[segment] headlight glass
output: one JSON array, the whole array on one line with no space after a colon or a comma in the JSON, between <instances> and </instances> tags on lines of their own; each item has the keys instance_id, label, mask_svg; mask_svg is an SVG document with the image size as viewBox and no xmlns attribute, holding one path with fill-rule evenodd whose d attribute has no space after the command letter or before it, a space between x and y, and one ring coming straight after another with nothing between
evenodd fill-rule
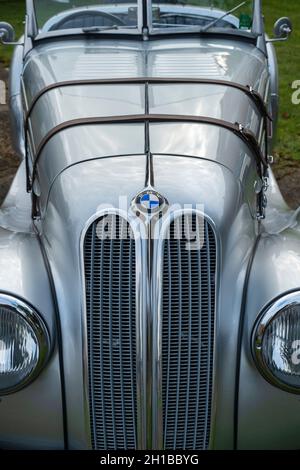
<instances>
[{"instance_id":1,"label":"headlight glass","mask_svg":"<svg viewBox=\"0 0 300 470\"><path fill-rule=\"evenodd\" d=\"M43 365L47 356L49 348L49 344L48 335L45 327L39 316L33 309L23 302L6 295L0 295L0 394L6 394L18 390L34 379Z\"/></svg>"},{"instance_id":2,"label":"headlight glass","mask_svg":"<svg viewBox=\"0 0 300 470\"><path fill-rule=\"evenodd\" d=\"M300 393L300 293L292 293L282 298L265 311L258 323L255 330L254 341L254 351L257 364L262 374L268 381L285 390L295 393Z\"/></svg>"}]
</instances>

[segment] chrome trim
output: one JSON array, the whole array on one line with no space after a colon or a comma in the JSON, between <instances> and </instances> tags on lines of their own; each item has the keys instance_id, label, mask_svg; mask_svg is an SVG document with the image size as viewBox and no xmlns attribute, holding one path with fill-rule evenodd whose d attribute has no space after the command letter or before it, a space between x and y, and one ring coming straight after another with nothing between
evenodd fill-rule
<instances>
[{"instance_id":1,"label":"chrome trim","mask_svg":"<svg viewBox=\"0 0 300 470\"><path fill-rule=\"evenodd\" d=\"M152 0L137 0L138 14L137 23L137 27L134 31L128 27L121 30L113 31L108 34L113 35L120 35L124 34L129 35L137 35L142 33L143 21L143 17L145 13L147 25L150 35L162 35L186 33L201 33L201 28L196 26L191 25L187 28L169 28L166 30L162 28L153 29L152 22ZM37 20L34 7L32 0L26 0L26 9L28 20L28 33L27 37L32 38L36 41L54 37L73 35L84 35L81 29L65 30L55 31L43 33L38 31ZM262 35L263 31L262 14L261 0L253 0L253 23L251 31L244 32L240 30L234 30L236 36L245 37L256 38ZM231 30L227 31L224 27L224 32L221 28L221 34L227 35L234 34Z\"/></svg>"},{"instance_id":2,"label":"chrome trim","mask_svg":"<svg viewBox=\"0 0 300 470\"><path fill-rule=\"evenodd\" d=\"M214 423L215 423L216 402L215 389L217 356L216 351L217 312L219 276L220 243L214 223L210 218L197 209L182 209L166 213L162 219L154 220L150 217L145 220L140 219L133 213L114 208L109 208L96 213L87 221L81 235L80 244L81 273L82 281L82 312L83 370L84 404L87 427L86 432L89 442L89 448L92 448L91 441L91 431L89 399L88 354L85 291L84 256L84 241L87 230L94 221L108 214L116 214L125 219L131 226L135 237L136 247L136 295L137 315L136 320L137 342L137 404L138 420L137 425L138 433L137 448L142 450L149 449L163 449L163 444L162 378L161 349L161 283L163 256L163 246L164 236L171 222L183 214L193 213L205 219L210 225L215 235L217 252L216 261L216 274L215 317L213 379L210 438L209 448L212 448Z\"/></svg>"},{"instance_id":3,"label":"chrome trim","mask_svg":"<svg viewBox=\"0 0 300 470\"><path fill-rule=\"evenodd\" d=\"M213 433L215 425L216 413L216 406L217 398L215 393L216 381L217 377L216 373L217 355L217 345L216 336L218 329L218 318L217 314L218 310L218 295L220 283L220 269L221 249L220 240L217 233L216 227L212 219L201 211L197 209L189 208L191 209L182 209L166 214L161 225L158 223L155 229L155 237L158 241L154 255L156 266L154 266L155 278L153 285L153 292L157 294L153 299L153 375L152 393L153 395L152 404L152 414L153 420L152 429L153 431L152 436L153 448L158 449L163 449L163 426L162 373L162 343L161 339L162 323L162 289L163 263L163 253L165 236L170 225L174 220L183 215L193 214L204 219L210 226L214 234L216 243L216 287L214 313L215 317L214 328L213 367L211 418L209 449L213 448Z\"/></svg>"},{"instance_id":4,"label":"chrome trim","mask_svg":"<svg viewBox=\"0 0 300 470\"><path fill-rule=\"evenodd\" d=\"M145 416L146 436L145 445L144 449L158 449L160 448L153 437L157 434L156 430L153 426L154 422L154 414L153 397L155 396L153 392L153 380L155 367L153 351L154 337L154 325L155 295L157 291L155 263L157 262L156 252L157 248L157 238L154 236L156 227L159 226L160 216L168 210L168 202L165 197L155 191L152 186L148 186L134 198L131 205L131 209L140 219L144 231L143 242L145 249L143 253L143 265L144 271L142 274L144 282L143 287L144 291L145 307L144 323L145 331L144 343L146 400L146 412ZM135 201L140 194L149 190L154 191L163 203L158 212L142 215L137 209ZM150 154L148 151L147 156L147 166L150 162Z\"/></svg>"},{"instance_id":5,"label":"chrome trim","mask_svg":"<svg viewBox=\"0 0 300 470\"><path fill-rule=\"evenodd\" d=\"M27 15L33 24L34 20L34 28L31 24L31 30L33 27L35 31L31 33L34 37L35 41L51 38L79 35L84 37L87 34L80 28L73 28L61 30L46 31L40 30L38 28L37 16L35 10L34 5L30 6L30 8L27 4ZM110 30L99 32L95 31L93 34L97 36L97 34L102 36L109 35L115 36L122 35L134 35L136 36L142 34L143 20L143 0L136 0L137 14L137 22L136 27L130 28L130 26L126 27L126 25L118 30ZM47 23L50 19L52 18L48 18Z\"/></svg>"},{"instance_id":6,"label":"chrome trim","mask_svg":"<svg viewBox=\"0 0 300 470\"><path fill-rule=\"evenodd\" d=\"M0 387L0 396L6 395L17 392L28 385L34 380L36 379L45 365L49 357L51 342L49 333L45 323L39 313L34 308L24 301L11 295L3 293L0 293L0 306L19 314L29 325L33 331L38 342L39 354L38 362L35 367L28 376L15 386L10 388L2 389Z\"/></svg>"},{"instance_id":7,"label":"chrome trim","mask_svg":"<svg viewBox=\"0 0 300 470\"><path fill-rule=\"evenodd\" d=\"M137 0L138 15L137 22L137 27L138 33L142 33L143 27L143 0Z\"/></svg>"},{"instance_id":8,"label":"chrome trim","mask_svg":"<svg viewBox=\"0 0 300 470\"><path fill-rule=\"evenodd\" d=\"M152 351L153 324L152 307L152 289L153 267L153 253L154 241L151 237L152 227L152 218L146 218L144 222L147 235L146 244L145 265L145 276L146 280L145 289L146 310L145 314L146 332L145 344L146 350L146 391L147 395L146 398L147 402L146 415L146 428L147 432L146 437L146 445L145 449L153 449L152 440L152 416L153 410L152 387L152 370L153 366L152 361L153 356Z\"/></svg>"},{"instance_id":9,"label":"chrome trim","mask_svg":"<svg viewBox=\"0 0 300 470\"><path fill-rule=\"evenodd\" d=\"M280 315L285 308L298 305L300 307L300 291L296 291L284 295L265 308L258 317L253 329L251 341L252 345L252 352L255 363L260 373L270 384L290 393L296 394L300 394L300 387L298 388L290 385L277 378L265 364L262 353L262 346L265 333L268 327L276 317Z\"/></svg>"},{"instance_id":10,"label":"chrome trim","mask_svg":"<svg viewBox=\"0 0 300 470\"><path fill-rule=\"evenodd\" d=\"M260 36L263 30L263 26L261 18L262 14L261 13L262 11L261 0L253 0L253 21L251 31L245 31L244 33L240 30L232 30L238 35L246 37L253 35ZM163 34L162 28L153 28L152 15L152 0L146 0L149 1L148 12L147 11L148 25L150 34L155 35L156 31L160 34ZM206 31L198 26L193 25L189 25L188 32L206 33ZM179 27L175 28L168 28L170 34L186 32L186 30L182 28ZM225 29L224 34L230 34L230 30L227 32Z\"/></svg>"},{"instance_id":11,"label":"chrome trim","mask_svg":"<svg viewBox=\"0 0 300 470\"><path fill-rule=\"evenodd\" d=\"M93 222L106 215L113 214L122 217L128 222L132 229L135 238L136 254L136 330L137 341L136 348L137 356L136 367L137 389L137 449L147 449L146 442L147 431L146 426L147 404L146 375L147 368L146 363L147 356L146 351L147 344L146 301L144 294L148 290L144 287L147 280L145 276L145 271L142 267L143 259L145 259L145 250L147 250L147 240L144 231L144 227L138 218L120 209L114 208L107 208L96 213L88 219L81 233L80 242L80 271L82 287L82 296L81 300L82 310L82 353L84 412L86 427L86 434L88 437L88 447L92 450L91 429L89 398L89 382L88 359L87 322L86 299L85 273L84 254L84 242L87 231Z\"/></svg>"}]
</instances>

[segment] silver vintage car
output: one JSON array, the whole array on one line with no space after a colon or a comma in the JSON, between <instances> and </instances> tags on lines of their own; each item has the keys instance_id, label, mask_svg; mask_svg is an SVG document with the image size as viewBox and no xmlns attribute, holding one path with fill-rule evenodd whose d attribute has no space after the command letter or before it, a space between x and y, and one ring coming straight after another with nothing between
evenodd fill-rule
<instances>
[{"instance_id":1,"label":"silver vintage car","mask_svg":"<svg viewBox=\"0 0 300 470\"><path fill-rule=\"evenodd\" d=\"M1 43L16 45L10 71L10 99L13 139L21 164L0 213L0 449L299 449L300 408L300 233L297 216L284 202L271 169L278 110L278 74L273 42L286 40L293 29L288 17L277 21L273 39L265 34L261 0L116 0L28 0L24 36L15 43L13 27L0 22Z\"/></svg>"}]
</instances>

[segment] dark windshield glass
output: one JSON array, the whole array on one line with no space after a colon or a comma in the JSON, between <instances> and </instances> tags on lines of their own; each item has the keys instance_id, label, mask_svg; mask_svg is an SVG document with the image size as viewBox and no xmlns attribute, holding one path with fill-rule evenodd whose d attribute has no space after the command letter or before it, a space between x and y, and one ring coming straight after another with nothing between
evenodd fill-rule
<instances>
[{"instance_id":1,"label":"dark windshield glass","mask_svg":"<svg viewBox=\"0 0 300 470\"><path fill-rule=\"evenodd\" d=\"M144 9L148 8L147 16L149 20L148 26L150 31L161 30L167 31L176 28L184 32L194 28L205 31L233 30L237 31L250 32L252 28L254 4L254 0L156 0L144 2L140 0L34 0L35 13L40 32L45 33L54 31L78 29L82 31L105 30L130 29L138 31L142 30L142 18L146 16Z\"/></svg>"},{"instance_id":2,"label":"dark windshield glass","mask_svg":"<svg viewBox=\"0 0 300 470\"><path fill-rule=\"evenodd\" d=\"M45 32L72 29L77 28L81 29L96 28L129 28L137 28L137 1L127 1L119 0L118 2L109 0L34 0L35 10L38 25L39 29Z\"/></svg>"},{"instance_id":3,"label":"dark windshield glass","mask_svg":"<svg viewBox=\"0 0 300 470\"><path fill-rule=\"evenodd\" d=\"M184 27L197 26L204 28L226 28L250 31L252 26L253 12L253 0L246 1L238 0L186 0L157 0L152 2L152 27L157 28Z\"/></svg>"}]
</instances>

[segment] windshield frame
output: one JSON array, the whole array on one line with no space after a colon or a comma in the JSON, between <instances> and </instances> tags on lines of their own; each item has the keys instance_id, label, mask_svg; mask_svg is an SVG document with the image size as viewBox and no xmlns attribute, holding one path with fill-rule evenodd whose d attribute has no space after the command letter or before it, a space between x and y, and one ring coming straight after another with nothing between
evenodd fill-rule
<instances>
[{"instance_id":1,"label":"windshield frame","mask_svg":"<svg viewBox=\"0 0 300 470\"><path fill-rule=\"evenodd\" d=\"M213 27L206 31L202 31L200 26L193 25L178 27L161 28L152 26L152 0L137 0L138 14L138 21L137 28L124 28L101 31L96 31L88 35L92 37L99 36L103 37L120 36L124 36L134 38L151 39L151 37L157 37L182 36L194 34L224 36L246 38L254 40L263 35L262 8L262 0L253 0L253 21L251 31L236 29ZM33 40L38 41L43 39L72 36L88 36L83 30L77 28L47 32L43 32L39 31L37 18L34 4L34 0L26 0L26 20L28 36Z\"/></svg>"},{"instance_id":2,"label":"windshield frame","mask_svg":"<svg viewBox=\"0 0 300 470\"><path fill-rule=\"evenodd\" d=\"M147 0L148 5L147 12L147 22L149 30L149 35L164 34L176 33L193 32L198 32L202 34L208 33L217 33L224 34L228 33L231 35L243 35L241 36L252 34L252 26L250 31L246 30L233 29L235 30L228 29L221 27L216 26L211 28L206 31L202 31L202 27L200 26L194 25L170 27L166 28L162 27L153 27L153 8L152 6L153 0ZM254 10L256 5L258 4L257 0L252 0L253 8L253 19L254 17ZM237 0L236 4L238 5L242 1Z\"/></svg>"}]
</instances>

